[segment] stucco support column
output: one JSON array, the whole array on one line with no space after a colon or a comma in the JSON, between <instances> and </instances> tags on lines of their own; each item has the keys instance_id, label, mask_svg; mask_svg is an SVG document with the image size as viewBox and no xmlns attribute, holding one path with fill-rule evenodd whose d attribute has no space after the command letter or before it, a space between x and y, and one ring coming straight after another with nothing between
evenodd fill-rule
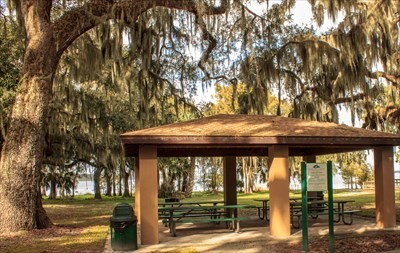
<instances>
[{"instance_id":1,"label":"stucco support column","mask_svg":"<svg viewBox=\"0 0 400 253\"><path fill-rule=\"evenodd\" d=\"M136 215L138 220L138 224L142 223L141 222L140 211L140 174L139 161L139 157L135 157L135 215Z\"/></svg>"},{"instance_id":2,"label":"stucco support column","mask_svg":"<svg viewBox=\"0 0 400 253\"><path fill-rule=\"evenodd\" d=\"M227 205L236 205L237 203L237 189L236 184L237 186L236 179L236 157L232 156L227 156L229 157L224 157L223 162L223 178L224 196L224 200Z\"/></svg>"},{"instance_id":3,"label":"stucco support column","mask_svg":"<svg viewBox=\"0 0 400 253\"><path fill-rule=\"evenodd\" d=\"M140 181L140 198L141 242L142 246L143 245L159 244L158 219L158 193L157 170L157 146L139 146L139 157Z\"/></svg>"},{"instance_id":4,"label":"stucco support column","mask_svg":"<svg viewBox=\"0 0 400 253\"><path fill-rule=\"evenodd\" d=\"M272 236L282 237L290 235L290 217L289 194L289 165L288 158L289 154L287 145L276 145L269 148L268 153L268 158L270 161L269 175L270 205L270 232Z\"/></svg>"},{"instance_id":5,"label":"stucco support column","mask_svg":"<svg viewBox=\"0 0 400 253\"><path fill-rule=\"evenodd\" d=\"M393 147L381 147L374 149L374 160L375 192L376 216L376 223L378 227L383 228L396 227L395 195L394 176L393 151Z\"/></svg>"}]
</instances>

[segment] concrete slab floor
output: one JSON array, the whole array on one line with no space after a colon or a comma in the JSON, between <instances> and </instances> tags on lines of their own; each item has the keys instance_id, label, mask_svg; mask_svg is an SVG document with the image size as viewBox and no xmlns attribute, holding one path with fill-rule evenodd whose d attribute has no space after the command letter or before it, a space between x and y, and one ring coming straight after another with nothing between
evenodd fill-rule
<instances>
[{"instance_id":1,"label":"concrete slab floor","mask_svg":"<svg viewBox=\"0 0 400 253\"><path fill-rule=\"evenodd\" d=\"M261 220L254 216L250 221L241 221L241 227L240 232L233 232L226 228L225 224L213 225L215 224L179 224L177 227L177 236L173 238L168 229L159 222L159 237L160 243L156 245L140 245L140 225L138 225L138 249L133 252L173 252L179 250L183 252L234 252L234 251L247 253L248 252L282 252L280 248L282 244L288 244L301 243L302 237L302 231L294 228L291 236L283 238L276 238L269 235L268 222ZM371 231L379 231L380 229L375 226L375 219L368 218L356 217L352 225L346 225L339 223L334 223L335 233L335 237L351 236L351 234L356 235ZM320 236L328 235L329 231L326 218L319 218L310 222L309 227L309 239L316 238ZM110 237L109 235L103 253L118 252L111 249ZM390 230L400 231L400 225L395 228Z\"/></svg>"}]
</instances>

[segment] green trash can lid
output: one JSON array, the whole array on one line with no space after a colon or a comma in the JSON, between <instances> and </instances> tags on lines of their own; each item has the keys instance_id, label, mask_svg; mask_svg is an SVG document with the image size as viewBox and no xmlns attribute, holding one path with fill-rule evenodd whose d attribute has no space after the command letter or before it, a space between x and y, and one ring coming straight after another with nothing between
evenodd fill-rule
<instances>
[{"instance_id":1,"label":"green trash can lid","mask_svg":"<svg viewBox=\"0 0 400 253\"><path fill-rule=\"evenodd\" d=\"M134 215L134 211L132 207L132 206L126 203L118 203L115 207L113 211L113 217L127 217L125 216L132 217L136 215Z\"/></svg>"}]
</instances>

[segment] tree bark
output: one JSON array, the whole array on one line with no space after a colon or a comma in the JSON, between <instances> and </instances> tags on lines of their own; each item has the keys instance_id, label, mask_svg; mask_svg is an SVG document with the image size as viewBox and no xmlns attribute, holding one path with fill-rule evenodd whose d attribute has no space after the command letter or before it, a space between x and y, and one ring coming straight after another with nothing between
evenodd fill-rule
<instances>
[{"instance_id":1,"label":"tree bark","mask_svg":"<svg viewBox=\"0 0 400 253\"><path fill-rule=\"evenodd\" d=\"M41 186L39 183L38 187L37 192L36 206L37 204L37 210L35 219L37 224L37 228L40 229L48 228L54 225L48 216L44 208L43 209L42 201Z\"/></svg>"},{"instance_id":2,"label":"tree bark","mask_svg":"<svg viewBox=\"0 0 400 253\"><path fill-rule=\"evenodd\" d=\"M42 196L39 191L39 194L38 192L36 202L37 208L36 216L35 218L37 225L36 229L37 228L40 229L48 228L52 226L53 226L53 224L47 214L42 204Z\"/></svg>"},{"instance_id":3,"label":"tree bark","mask_svg":"<svg viewBox=\"0 0 400 253\"><path fill-rule=\"evenodd\" d=\"M51 174L50 183L50 188L49 199L56 199L57 195L56 186L57 184L56 179L56 175L54 169L54 168L52 165L50 169Z\"/></svg>"},{"instance_id":4,"label":"tree bark","mask_svg":"<svg viewBox=\"0 0 400 253\"><path fill-rule=\"evenodd\" d=\"M111 175L106 171L105 170L105 174L104 176L106 180L106 191L105 195L107 196L111 196L111 190L112 189L111 185L112 187L111 183L112 185L111 180Z\"/></svg>"},{"instance_id":5,"label":"tree bark","mask_svg":"<svg viewBox=\"0 0 400 253\"><path fill-rule=\"evenodd\" d=\"M194 180L196 164L195 161L196 161L195 157L191 157L190 169L188 175L187 187L186 187L184 192L185 196L185 198L189 198L192 196L195 180Z\"/></svg>"},{"instance_id":6,"label":"tree bark","mask_svg":"<svg viewBox=\"0 0 400 253\"><path fill-rule=\"evenodd\" d=\"M116 196L116 173L117 172L113 171L112 176L112 192L113 196Z\"/></svg>"},{"instance_id":7,"label":"tree bark","mask_svg":"<svg viewBox=\"0 0 400 253\"><path fill-rule=\"evenodd\" d=\"M101 195L100 181L100 177L102 169L100 168L95 168L94 177L94 188L95 194L94 198L96 199L100 199L102 198Z\"/></svg>"},{"instance_id":8,"label":"tree bark","mask_svg":"<svg viewBox=\"0 0 400 253\"><path fill-rule=\"evenodd\" d=\"M129 173L128 173L124 170L126 169L121 166L121 173L123 173L123 177L124 189L123 196L125 197L129 197L130 195L129 178Z\"/></svg>"},{"instance_id":9,"label":"tree bark","mask_svg":"<svg viewBox=\"0 0 400 253\"><path fill-rule=\"evenodd\" d=\"M181 185L179 191L182 192L186 192L187 187L188 183L188 173L185 171L181 177Z\"/></svg>"},{"instance_id":10,"label":"tree bark","mask_svg":"<svg viewBox=\"0 0 400 253\"><path fill-rule=\"evenodd\" d=\"M162 179L160 188L160 192L159 193L160 197L171 197L169 196L168 195L169 183L167 171L165 166L164 165L161 169Z\"/></svg>"},{"instance_id":11,"label":"tree bark","mask_svg":"<svg viewBox=\"0 0 400 253\"><path fill-rule=\"evenodd\" d=\"M59 185L59 193L61 198L64 199L65 199L65 182L61 181Z\"/></svg>"},{"instance_id":12,"label":"tree bark","mask_svg":"<svg viewBox=\"0 0 400 253\"><path fill-rule=\"evenodd\" d=\"M122 196L122 173L121 168L119 172L118 183L118 196Z\"/></svg>"},{"instance_id":13,"label":"tree bark","mask_svg":"<svg viewBox=\"0 0 400 253\"><path fill-rule=\"evenodd\" d=\"M58 62L56 55L56 46L53 39L51 26L49 22L49 15L44 15L50 12L51 4L45 1L33 1L28 3L23 1L22 7L27 35L26 46L22 71L17 94L10 119L10 124L2 150L0 166L0 205L3 209L0 213L0 232L7 232L34 229L47 222L41 222L48 219L46 213L42 207L41 198L38 189L44 146L44 139L47 128L47 119L54 75Z\"/></svg>"},{"instance_id":14,"label":"tree bark","mask_svg":"<svg viewBox=\"0 0 400 253\"><path fill-rule=\"evenodd\" d=\"M77 168L76 173L75 171L73 182L72 196L73 200L75 196L75 188L77 184L77 180L79 175L80 170Z\"/></svg>"}]
</instances>

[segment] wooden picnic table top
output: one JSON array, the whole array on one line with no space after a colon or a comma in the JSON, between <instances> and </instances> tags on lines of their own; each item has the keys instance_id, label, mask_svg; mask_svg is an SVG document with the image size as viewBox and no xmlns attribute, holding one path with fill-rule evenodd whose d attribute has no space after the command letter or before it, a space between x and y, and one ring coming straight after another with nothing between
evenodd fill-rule
<instances>
[{"instance_id":1,"label":"wooden picnic table top","mask_svg":"<svg viewBox=\"0 0 400 253\"><path fill-rule=\"evenodd\" d=\"M188 206L190 205L180 206L162 207L158 207L158 210L161 211L176 211L195 210L208 210L227 209L234 209L251 208L256 206L250 205L239 204L237 205L220 205L210 206L212 205L206 206L202 206L194 205Z\"/></svg>"},{"instance_id":2,"label":"wooden picnic table top","mask_svg":"<svg viewBox=\"0 0 400 253\"><path fill-rule=\"evenodd\" d=\"M327 204L330 202L327 200L312 200L307 202L308 205L315 204ZM347 200L339 199L335 199L334 198L333 203L337 204L341 204L343 205L350 202L355 202L355 200ZM290 202L290 206L301 206L302 204L302 202L298 202L292 201L294 202Z\"/></svg>"},{"instance_id":3,"label":"wooden picnic table top","mask_svg":"<svg viewBox=\"0 0 400 253\"><path fill-rule=\"evenodd\" d=\"M301 202L302 198L303 197L290 197L289 200L294 202L298 202L300 200ZM266 199L253 199L254 201L267 202L271 200L268 198L264 198ZM317 199L317 197L315 197L311 196L313 197L307 197L309 198L307 199L312 201Z\"/></svg>"},{"instance_id":4,"label":"wooden picnic table top","mask_svg":"<svg viewBox=\"0 0 400 253\"><path fill-rule=\"evenodd\" d=\"M337 199L333 199L333 203L344 203L355 202L355 200L351 200ZM330 202L327 200L312 200L314 201L310 201L307 203L316 204L322 204Z\"/></svg>"},{"instance_id":5,"label":"wooden picnic table top","mask_svg":"<svg viewBox=\"0 0 400 253\"><path fill-rule=\"evenodd\" d=\"M223 204L226 202L222 201L194 201L192 202L168 202L158 203L158 206L176 206L191 205L195 205L199 206L212 204L214 205Z\"/></svg>"},{"instance_id":6,"label":"wooden picnic table top","mask_svg":"<svg viewBox=\"0 0 400 253\"><path fill-rule=\"evenodd\" d=\"M252 199L255 201L265 202L269 201L269 199Z\"/></svg>"}]
</instances>

